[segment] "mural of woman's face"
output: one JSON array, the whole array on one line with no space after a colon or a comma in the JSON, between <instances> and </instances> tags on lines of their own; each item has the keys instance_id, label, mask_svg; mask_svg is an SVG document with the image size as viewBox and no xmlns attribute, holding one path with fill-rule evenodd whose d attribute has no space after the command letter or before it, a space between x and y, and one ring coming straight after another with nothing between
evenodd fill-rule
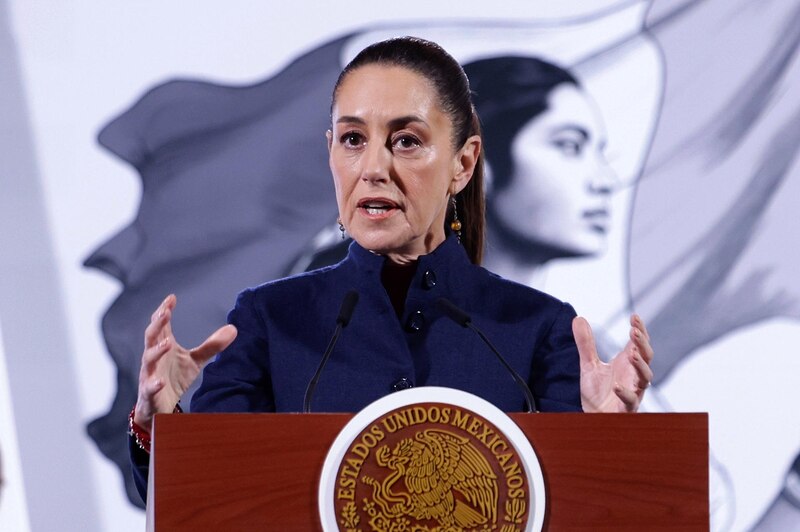
<instances>
[{"instance_id":1,"label":"mural of woman's face","mask_svg":"<svg viewBox=\"0 0 800 532\"><path fill-rule=\"evenodd\" d=\"M603 121L595 104L581 89L570 83L562 83L554 88L548 96L548 108L525 124L511 143L512 174L507 185L491 194L491 208L496 219L504 226L512 229L516 236L535 245L540 245L566 256L592 255L603 251L610 222L609 195L616 179L603 154L606 135Z\"/></svg>"}]
</instances>

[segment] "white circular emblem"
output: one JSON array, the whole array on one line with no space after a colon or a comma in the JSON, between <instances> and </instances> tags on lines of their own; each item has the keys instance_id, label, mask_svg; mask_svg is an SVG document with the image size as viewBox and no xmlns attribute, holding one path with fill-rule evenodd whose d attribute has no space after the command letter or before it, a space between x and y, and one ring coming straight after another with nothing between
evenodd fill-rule
<instances>
[{"instance_id":1,"label":"white circular emblem","mask_svg":"<svg viewBox=\"0 0 800 532\"><path fill-rule=\"evenodd\" d=\"M407 529L422 530L500 530L504 532L541 531L546 505L544 479L539 462L529 441L511 418L486 400L463 391L439 387L419 387L391 394L370 404L351 419L339 434L329 450L321 474L318 496L318 504L323 530L382 531Z\"/></svg>"}]
</instances>

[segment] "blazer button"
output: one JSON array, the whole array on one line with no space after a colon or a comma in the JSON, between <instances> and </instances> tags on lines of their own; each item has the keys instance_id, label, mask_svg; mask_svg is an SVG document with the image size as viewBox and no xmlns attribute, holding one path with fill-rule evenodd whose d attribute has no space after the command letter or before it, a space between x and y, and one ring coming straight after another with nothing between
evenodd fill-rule
<instances>
[{"instance_id":1,"label":"blazer button","mask_svg":"<svg viewBox=\"0 0 800 532\"><path fill-rule=\"evenodd\" d=\"M431 289L436 286L436 282L437 282L435 273L431 270L427 270L423 276L423 281L425 289Z\"/></svg>"},{"instance_id":2,"label":"blazer button","mask_svg":"<svg viewBox=\"0 0 800 532\"><path fill-rule=\"evenodd\" d=\"M407 317L406 327L409 332L417 332L422 329L425 323L425 317L422 311L418 310L409 315L408 319Z\"/></svg>"},{"instance_id":3,"label":"blazer button","mask_svg":"<svg viewBox=\"0 0 800 532\"><path fill-rule=\"evenodd\" d=\"M395 392L408 389L413 388L413 384L406 378L402 378L395 382L392 386L392 390Z\"/></svg>"}]
</instances>

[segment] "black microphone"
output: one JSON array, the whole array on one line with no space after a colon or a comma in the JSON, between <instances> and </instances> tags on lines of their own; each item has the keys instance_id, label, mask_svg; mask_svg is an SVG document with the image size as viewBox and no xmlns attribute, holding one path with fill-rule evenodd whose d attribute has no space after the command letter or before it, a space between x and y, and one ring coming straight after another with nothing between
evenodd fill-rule
<instances>
[{"instance_id":1,"label":"black microphone","mask_svg":"<svg viewBox=\"0 0 800 532\"><path fill-rule=\"evenodd\" d=\"M437 307L449 318L460 326L470 329L476 333L491 350L511 375L523 393L527 404L527 412L536 412L536 406L534 397L529 387L517 372L512 368L501 354L481 331L471 323L471 318L469 315L446 298L439 298L436 303Z\"/></svg>"},{"instance_id":2,"label":"black microphone","mask_svg":"<svg viewBox=\"0 0 800 532\"><path fill-rule=\"evenodd\" d=\"M348 325L349 323L359 298L358 292L350 290L345 296L342 302L336 321L336 327L333 334L314 375L308 385L304 396L303 409L303 413L309 413L313 394L323 369L329 358L337 341L342 329Z\"/></svg>"}]
</instances>

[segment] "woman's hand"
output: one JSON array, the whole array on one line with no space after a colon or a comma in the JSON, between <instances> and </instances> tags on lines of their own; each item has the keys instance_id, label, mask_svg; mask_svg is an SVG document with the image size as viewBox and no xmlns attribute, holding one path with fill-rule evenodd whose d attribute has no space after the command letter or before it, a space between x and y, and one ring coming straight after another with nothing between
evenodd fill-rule
<instances>
[{"instance_id":1,"label":"woman's hand","mask_svg":"<svg viewBox=\"0 0 800 532\"><path fill-rule=\"evenodd\" d=\"M171 413L182 395L196 379L205 363L213 356L227 347L235 339L237 332L233 325L225 325L214 332L200 345L192 349L187 349L178 344L171 329L171 317L176 304L176 296L172 294L165 299L154 313L144 335L144 349L139 379L137 404L134 413L134 422L141 427L150 430L153 417L156 413Z\"/></svg>"},{"instance_id":2,"label":"woman's hand","mask_svg":"<svg viewBox=\"0 0 800 532\"><path fill-rule=\"evenodd\" d=\"M610 363L603 363L598 356L591 328L585 318L577 317L573 320L573 331L580 357L580 384L582 405L585 412L635 412L638 408L645 391L649 386L654 374L649 366L653 356L653 350L649 342L649 336L643 322L639 316L633 314L630 321L631 325L630 338L625 347Z\"/></svg>"}]
</instances>

